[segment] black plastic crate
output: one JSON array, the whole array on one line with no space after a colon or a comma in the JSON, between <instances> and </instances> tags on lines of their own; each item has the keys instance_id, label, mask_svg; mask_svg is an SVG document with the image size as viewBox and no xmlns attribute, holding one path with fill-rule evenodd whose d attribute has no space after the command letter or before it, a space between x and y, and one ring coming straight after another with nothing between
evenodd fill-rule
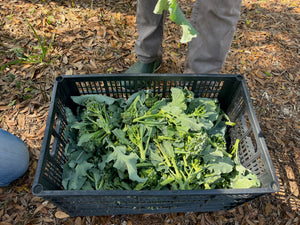
<instances>
[{"instance_id":1,"label":"black plastic crate","mask_svg":"<svg viewBox=\"0 0 300 225\"><path fill-rule=\"evenodd\" d=\"M173 74L145 74L141 75L117 74L104 74L102 75L89 75L61 76L57 77L54 85L45 133L32 191L34 195L39 196L51 201L57 206L72 216L108 215L154 213L187 212L205 212L231 209L259 196L278 191L279 185L259 124L255 115L244 77L240 75L207 75ZM87 94L101 94L116 98L127 98L140 88L151 89L153 93L168 97L170 93L170 88L179 86L185 87L194 92L195 97L201 97L218 98L222 109L226 112L232 122L237 124L230 130L231 145L240 138L239 156L243 165L257 175L261 183L261 188L244 189L185 190L181 191L128 191L112 190L102 191L64 190L61 183L62 175L62 167L65 162L64 149L67 142L64 136L64 130L66 126L66 121L64 109L65 106L75 110L76 106L69 97Z\"/></svg>"}]
</instances>

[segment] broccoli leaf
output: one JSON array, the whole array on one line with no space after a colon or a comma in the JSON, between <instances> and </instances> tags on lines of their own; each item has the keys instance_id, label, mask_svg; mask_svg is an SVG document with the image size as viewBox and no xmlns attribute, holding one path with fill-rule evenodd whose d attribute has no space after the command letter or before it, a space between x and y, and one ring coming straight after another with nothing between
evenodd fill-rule
<instances>
[{"instance_id":1,"label":"broccoli leaf","mask_svg":"<svg viewBox=\"0 0 300 225\"><path fill-rule=\"evenodd\" d=\"M118 128L115 129L111 132L117 137L118 141L122 144L129 145L130 143L130 142L126 137L126 133L122 130Z\"/></svg>"},{"instance_id":2,"label":"broccoli leaf","mask_svg":"<svg viewBox=\"0 0 300 225\"><path fill-rule=\"evenodd\" d=\"M78 146L81 146L85 143L90 141L95 135L94 133L85 133L87 134L82 134L84 135L80 136L78 143Z\"/></svg>"},{"instance_id":3,"label":"broccoli leaf","mask_svg":"<svg viewBox=\"0 0 300 225\"><path fill-rule=\"evenodd\" d=\"M236 177L235 175L232 179L231 177L230 187L233 188L251 188L258 187L260 186L260 182L256 175L242 165L238 156L238 153L239 139L237 139L235 144L232 149L232 155L234 152L235 156L234 161L236 164L235 168L236 170Z\"/></svg>"},{"instance_id":4,"label":"broccoli leaf","mask_svg":"<svg viewBox=\"0 0 300 225\"><path fill-rule=\"evenodd\" d=\"M228 157L221 157L217 156L210 160L207 166L207 169L211 171L212 173L217 175L222 174L229 173L233 170L234 166L234 164L232 160Z\"/></svg>"},{"instance_id":5,"label":"broccoli leaf","mask_svg":"<svg viewBox=\"0 0 300 225\"><path fill-rule=\"evenodd\" d=\"M94 100L98 102L99 103L105 103L109 105L113 104L115 101L115 99L104 95L88 94L86 95L76 96L72 96L71 99L76 103L79 105L85 106L90 100Z\"/></svg>"},{"instance_id":6,"label":"broccoli leaf","mask_svg":"<svg viewBox=\"0 0 300 225\"><path fill-rule=\"evenodd\" d=\"M182 36L180 41L181 43L185 43L191 41L193 37L194 38L197 37L198 33L186 18L184 14L181 10L176 1L177 0L159 0L155 7L154 12L156 14L162 14L164 10L169 11L171 20L182 27Z\"/></svg>"},{"instance_id":7,"label":"broccoli leaf","mask_svg":"<svg viewBox=\"0 0 300 225\"><path fill-rule=\"evenodd\" d=\"M171 94L172 100L170 104L169 102L169 105L170 107L174 106L178 107L183 110L183 111L187 109L185 93L184 92L181 88L171 88Z\"/></svg>"},{"instance_id":8,"label":"broccoli leaf","mask_svg":"<svg viewBox=\"0 0 300 225\"><path fill-rule=\"evenodd\" d=\"M176 128L179 129L181 131L188 132L189 130L194 131L199 131L203 128L202 127L203 124L196 123L198 122L193 118L189 118L186 114L182 114L175 119L176 124L180 124L181 125Z\"/></svg>"},{"instance_id":9,"label":"broccoli leaf","mask_svg":"<svg viewBox=\"0 0 300 225\"><path fill-rule=\"evenodd\" d=\"M153 165L157 168L159 167L157 166L164 162L164 159L159 153L156 149L157 148L150 148L150 155L149 157Z\"/></svg>"},{"instance_id":10,"label":"broccoli leaf","mask_svg":"<svg viewBox=\"0 0 300 225\"><path fill-rule=\"evenodd\" d=\"M255 174L254 174L249 170L245 168L245 167L241 165L237 165L236 167L237 175L231 179L230 186L232 188L253 188L258 187L260 186L260 182Z\"/></svg>"},{"instance_id":11,"label":"broccoli leaf","mask_svg":"<svg viewBox=\"0 0 300 225\"><path fill-rule=\"evenodd\" d=\"M106 161L107 162L109 162L113 160L115 162L113 166L122 172L128 171L129 177L132 181L142 182L146 182L147 178L140 178L137 173L136 163L139 158L138 155L132 152L128 155L124 154L126 153L126 147L124 146L115 146L111 145L109 146L113 147L114 151L110 153Z\"/></svg>"},{"instance_id":12,"label":"broccoli leaf","mask_svg":"<svg viewBox=\"0 0 300 225\"><path fill-rule=\"evenodd\" d=\"M85 161L84 161L79 164L76 165L75 170L67 166L69 165L65 164L64 167L64 173L63 180L62 185L63 183L64 188L71 190L78 190L82 188L85 183L87 179L87 175L88 170L92 168L94 165Z\"/></svg>"}]
</instances>

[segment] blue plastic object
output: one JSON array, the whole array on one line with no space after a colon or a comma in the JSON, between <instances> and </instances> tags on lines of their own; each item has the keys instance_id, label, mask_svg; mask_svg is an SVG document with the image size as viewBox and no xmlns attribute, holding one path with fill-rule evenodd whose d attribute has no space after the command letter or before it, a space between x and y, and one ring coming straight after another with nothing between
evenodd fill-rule
<instances>
[{"instance_id":1,"label":"blue plastic object","mask_svg":"<svg viewBox=\"0 0 300 225\"><path fill-rule=\"evenodd\" d=\"M19 138L8 132L0 128L0 186L8 186L11 182L15 180L21 176L27 171L29 163L29 155L27 147L23 141Z\"/></svg>"}]
</instances>

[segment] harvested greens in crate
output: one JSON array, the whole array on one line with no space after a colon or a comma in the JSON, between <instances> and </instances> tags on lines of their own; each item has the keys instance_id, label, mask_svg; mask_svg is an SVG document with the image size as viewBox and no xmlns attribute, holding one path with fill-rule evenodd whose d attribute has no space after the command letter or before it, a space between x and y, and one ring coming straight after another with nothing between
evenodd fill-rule
<instances>
[{"instance_id":1,"label":"harvested greens in crate","mask_svg":"<svg viewBox=\"0 0 300 225\"><path fill-rule=\"evenodd\" d=\"M260 183L256 175L242 166L238 157L238 138L232 149L228 152L226 142L226 127L234 125L220 108L217 99L203 98L195 98L194 93L185 88L172 87L170 98L164 98L160 99L150 91L142 90L131 95L126 101L122 98L115 99L104 95L94 95L72 96L72 100L80 106L76 117L69 108L65 108L68 125L64 135L70 140L65 149L65 154L67 161L63 167L63 178L62 183L65 189L76 190L170 190L185 190L227 188L248 188L259 187Z\"/></svg>"},{"instance_id":2,"label":"harvested greens in crate","mask_svg":"<svg viewBox=\"0 0 300 225\"><path fill-rule=\"evenodd\" d=\"M232 208L261 195L278 191L279 185L261 131L253 110L244 78L239 75L159 75L155 74L133 75L105 75L59 76L55 81L43 144L33 187L33 193L51 201L72 216L176 212L198 211L198 212L224 210Z\"/></svg>"}]
</instances>

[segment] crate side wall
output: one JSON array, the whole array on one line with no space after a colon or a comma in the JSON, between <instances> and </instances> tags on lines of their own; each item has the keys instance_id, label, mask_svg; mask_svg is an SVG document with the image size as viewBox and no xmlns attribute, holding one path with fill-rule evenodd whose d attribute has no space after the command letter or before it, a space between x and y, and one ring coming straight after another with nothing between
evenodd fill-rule
<instances>
[{"instance_id":1,"label":"crate side wall","mask_svg":"<svg viewBox=\"0 0 300 225\"><path fill-rule=\"evenodd\" d=\"M42 153L40 158L43 162L41 167L37 169L36 173L39 173L39 177L38 184L41 185L43 190L61 190L63 189L61 181L62 181L63 168L62 167L66 161L66 158L64 154L64 150L68 140L65 139L64 134L65 130L67 126L67 121L65 109L65 105L70 105L70 97L66 95L70 94L70 92L65 83L57 82L55 84L56 88L56 92L53 100L50 107L54 109L49 114L48 120L50 120L47 132L48 143L42 146ZM38 189L41 188L38 185Z\"/></svg>"},{"instance_id":2,"label":"crate side wall","mask_svg":"<svg viewBox=\"0 0 300 225\"><path fill-rule=\"evenodd\" d=\"M236 139L240 139L239 148L239 157L243 165L248 169L255 173L258 177L261 182L262 188L270 188L272 184L277 180L273 176L272 165L269 164L269 161L266 157L266 152L268 151L266 145L262 144L259 135L261 131L258 125L258 122L255 116L255 114L251 106L250 97L244 85L240 85L238 89L229 106L227 113L232 121L237 124L232 128L230 133L232 142L234 143Z\"/></svg>"},{"instance_id":3,"label":"crate side wall","mask_svg":"<svg viewBox=\"0 0 300 225\"><path fill-rule=\"evenodd\" d=\"M232 209L261 195L259 194L236 195L234 194L225 194L221 195L209 195L191 196L187 195L177 196L160 196L162 195L145 196L141 195L137 196L115 195L117 196L83 196L53 196L47 199L72 216L82 216L105 215L139 214L152 213L163 213L186 212L206 212Z\"/></svg>"}]
</instances>

